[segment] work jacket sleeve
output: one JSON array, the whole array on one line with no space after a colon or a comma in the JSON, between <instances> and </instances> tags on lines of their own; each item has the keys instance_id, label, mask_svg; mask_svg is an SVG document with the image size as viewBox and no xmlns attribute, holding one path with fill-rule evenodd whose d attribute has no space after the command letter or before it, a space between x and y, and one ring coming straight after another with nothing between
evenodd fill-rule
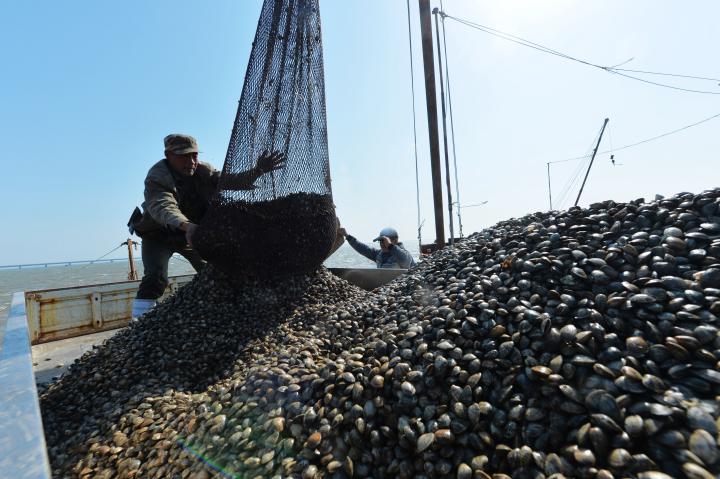
<instances>
[{"instance_id":1,"label":"work jacket sleeve","mask_svg":"<svg viewBox=\"0 0 720 479\"><path fill-rule=\"evenodd\" d=\"M186 216L181 212L179 206L171 188L149 175L145 182L145 188L144 192L145 200L145 207L155 221L164 226L179 229L182 224L186 222L190 222Z\"/></svg>"},{"instance_id":2,"label":"work jacket sleeve","mask_svg":"<svg viewBox=\"0 0 720 479\"><path fill-rule=\"evenodd\" d=\"M254 185L255 181L263 174L256 168L255 168L239 173L229 174L224 177L222 186L224 190L229 190L233 191L242 190L252 190L256 188Z\"/></svg>"},{"instance_id":3,"label":"work jacket sleeve","mask_svg":"<svg viewBox=\"0 0 720 479\"><path fill-rule=\"evenodd\" d=\"M381 250L374 248L356 240L353 236L347 235L346 238L351 247L359 253L372 261L376 261L377 257Z\"/></svg>"},{"instance_id":4,"label":"work jacket sleeve","mask_svg":"<svg viewBox=\"0 0 720 479\"><path fill-rule=\"evenodd\" d=\"M396 260L397 264L402 268L407 269L414 265L414 260L412 256L408 251L403 248L396 245L392 245L389 250Z\"/></svg>"}]
</instances>

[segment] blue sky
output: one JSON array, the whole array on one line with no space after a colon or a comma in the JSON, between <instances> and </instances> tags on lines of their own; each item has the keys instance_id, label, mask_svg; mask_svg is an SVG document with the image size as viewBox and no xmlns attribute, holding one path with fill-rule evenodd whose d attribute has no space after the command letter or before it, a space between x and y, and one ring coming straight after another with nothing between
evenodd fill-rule
<instances>
[{"instance_id":1,"label":"blue sky","mask_svg":"<svg viewBox=\"0 0 720 479\"><path fill-rule=\"evenodd\" d=\"M199 138L203 160L222 166L261 4L257 1L130 1L118 3L87 1L3 2L0 6L0 50L4 66L0 81L0 136L4 149L0 201L5 228L0 237L0 264L96 258L127 238L125 224L132 208L142 202L143 180L148 168L162 156L162 138L169 132L186 132ZM669 131L720 112L720 95L689 94L647 85L509 43L446 20L462 204L489 202L484 206L462 209L466 233L476 231L497 221L548 208L546 163L587 153L605 117L611 118L603 148L616 147ZM329 141L334 196L342 222L352 234L369 241L382 226L394 225L407 243L416 241L415 185L406 8L405 0L322 0L321 5L324 38ZM503 30L605 66L635 59L624 67L714 77L720 76L718 56L720 5L715 1L599 0L444 0L446 13ZM612 167L607 154L597 158L581 204L606 199L624 200L683 191L697 191L718 185L719 118L678 134L615 154L619 166ZM414 24L421 197L424 241L432 242L434 235L422 69L417 28ZM573 162L553 165L553 187L558 193L576 166ZM669 80L676 85L720 91L718 83ZM412 17L417 23L417 1L411 0Z\"/></svg>"}]
</instances>

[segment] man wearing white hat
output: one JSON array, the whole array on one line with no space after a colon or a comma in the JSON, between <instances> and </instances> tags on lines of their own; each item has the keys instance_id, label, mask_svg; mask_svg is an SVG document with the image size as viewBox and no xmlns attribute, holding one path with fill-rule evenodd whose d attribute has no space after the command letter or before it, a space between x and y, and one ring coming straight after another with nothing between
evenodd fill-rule
<instances>
[{"instance_id":1,"label":"man wearing white hat","mask_svg":"<svg viewBox=\"0 0 720 479\"><path fill-rule=\"evenodd\" d=\"M377 237L373 241L380 242L380 248L376 248L360 242L354 237L348 234L344 228L340 228L338 232L346 238L351 247L362 255L375 262L378 268L410 268L416 264L411 254L407 251L399 240L398 232L394 228L388 227L382 229Z\"/></svg>"}]
</instances>

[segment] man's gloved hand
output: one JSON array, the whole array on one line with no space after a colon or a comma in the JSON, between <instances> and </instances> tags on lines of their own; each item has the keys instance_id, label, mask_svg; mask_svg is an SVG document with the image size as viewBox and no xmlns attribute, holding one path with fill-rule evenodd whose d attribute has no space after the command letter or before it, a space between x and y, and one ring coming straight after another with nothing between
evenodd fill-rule
<instances>
[{"instance_id":1,"label":"man's gloved hand","mask_svg":"<svg viewBox=\"0 0 720 479\"><path fill-rule=\"evenodd\" d=\"M270 152L266 150L259 158L257 162L255 167L261 175L272 171L275 171L284 167L286 159L284 154L278 151Z\"/></svg>"},{"instance_id":2,"label":"man's gloved hand","mask_svg":"<svg viewBox=\"0 0 720 479\"><path fill-rule=\"evenodd\" d=\"M345 228L340 227L337 231L339 235L344 236L342 237L347 237L348 235L348 234Z\"/></svg>"}]
</instances>

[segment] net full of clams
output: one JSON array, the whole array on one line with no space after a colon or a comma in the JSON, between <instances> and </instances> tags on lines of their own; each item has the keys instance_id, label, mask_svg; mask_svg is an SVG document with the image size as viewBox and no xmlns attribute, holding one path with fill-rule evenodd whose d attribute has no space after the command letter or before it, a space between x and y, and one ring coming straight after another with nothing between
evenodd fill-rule
<instances>
[{"instance_id":1,"label":"net full of clams","mask_svg":"<svg viewBox=\"0 0 720 479\"><path fill-rule=\"evenodd\" d=\"M712 478L720 474L719 422L720 367L720 188L696 194L684 193L658 201L602 202L583 209L537 213L499 223L433 255L390 284L372 292L361 291L324 270L272 280L231 277L210 265L173 297L72 365L68 372L40 396L52 472L56 477L229 478L263 477L322 478L642 478Z\"/></svg>"},{"instance_id":2,"label":"net full of clams","mask_svg":"<svg viewBox=\"0 0 720 479\"><path fill-rule=\"evenodd\" d=\"M217 193L193 239L194 246L206 260L227 272L263 276L305 272L318 267L326 257L335 239L337 227L331 191L328 151L320 16L317 0L264 0L250 57L243 88ZM284 154L285 162L283 168L263 170L257 159L272 151ZM254 183L248 184L248 172L254 172Z\"/></svg>"}]
</instances>

